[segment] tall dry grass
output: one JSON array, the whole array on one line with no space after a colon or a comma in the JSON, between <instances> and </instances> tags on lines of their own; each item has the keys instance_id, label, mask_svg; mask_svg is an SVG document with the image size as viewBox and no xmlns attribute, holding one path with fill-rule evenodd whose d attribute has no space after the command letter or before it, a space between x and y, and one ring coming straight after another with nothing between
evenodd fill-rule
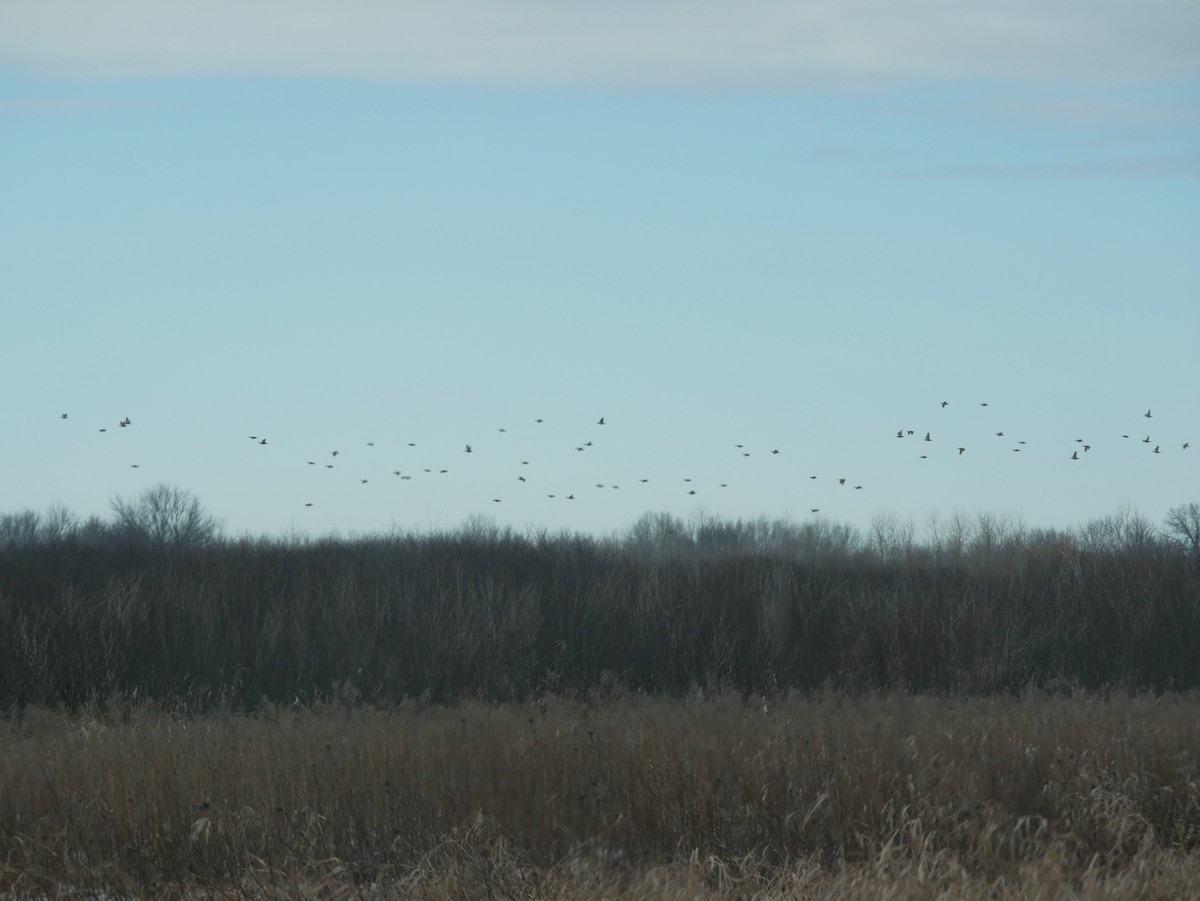
<instances>
[{"instance_id":1,"label":"tall dry grass","mask_svg":"<svg viewBox=\"0 0 1200 901\"><path fill-rule=\"evenodd\" d=\"M69 891L108 897L718 897L1188 897L1200 891L1200 702L1195 695L1093 697L1029 692L1020 697L962 698L892 694L854 698L832 693L744 699L735 692L673 700L644 696L610 683L603 704L548 695L530 705L466 702L448 708L414 700L383 711L347 700L305 708L262 707L253 717L223 711L188 718L121 701L72 715L26 707L0 722L0 892L11 897L54 897Z\"/></svg>"}]
</instances>

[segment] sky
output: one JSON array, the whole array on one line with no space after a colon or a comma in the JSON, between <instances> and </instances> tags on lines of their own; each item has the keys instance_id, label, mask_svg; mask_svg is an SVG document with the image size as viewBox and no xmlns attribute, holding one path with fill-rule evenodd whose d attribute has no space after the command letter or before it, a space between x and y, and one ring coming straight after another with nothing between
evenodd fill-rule
<instances>
[{"instance_id":1,"label":"sky","mask_svg":"<svg viewBox=\"0 0 1200 901\"><path fill-rule=\"evenodd\" d=\"M1061 529L1129 508L1159 523L1171 506L1200 500L1200 7L1191 0L644 1L454 0L391 3L5 0L0 22L0 513L62 505L85 517L162 482L192 491L232 534L363 534L392 529L452 529L476 515L513 527L611 533L647 514L833 521L866 529L881 515L925 527L932 517L984 513Z\"/></svg>"}]
</instances>

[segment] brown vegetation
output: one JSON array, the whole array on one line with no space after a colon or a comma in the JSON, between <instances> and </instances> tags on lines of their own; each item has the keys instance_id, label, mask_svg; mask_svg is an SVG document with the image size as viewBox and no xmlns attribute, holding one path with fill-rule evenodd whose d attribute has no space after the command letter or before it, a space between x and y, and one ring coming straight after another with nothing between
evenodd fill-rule
<instances>
[{"instance_id":1,"label":"brown vegetation","mask_svg":"<svg viewBox=\"0 0 1200 901\"><path fill-rule=\"evenodd\" d=\"M968 699L892 694L854 699L826 693L745 700L733 693L671 701L627 693L615 684L602 705L548 696L538 703L505 705L478 702L442 707L414 701L383 711L340 702L280 711L265 703L254 717L218 712L188 719L121 703L68 716L27 708L0 723L0 893L19 898L93 892L109 896L400 897L989 897L1185 897L1200 885L1200 700L1194 696L1100 698L1029 693L1019 698Z\"/></svg>"}]
</instances>

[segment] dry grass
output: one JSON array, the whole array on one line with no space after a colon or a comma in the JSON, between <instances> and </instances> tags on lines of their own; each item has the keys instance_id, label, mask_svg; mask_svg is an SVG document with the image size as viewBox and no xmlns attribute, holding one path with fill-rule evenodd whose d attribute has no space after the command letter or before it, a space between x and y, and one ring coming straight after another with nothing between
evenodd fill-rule
<instances>
[{"instance_id":1,"label":"dry grass","mask_svg":"<svg viewBox=\"0 0 1200 901\"><path fill-rule=\"evenodd\" d=\"M465 703L446 708L412 701L383 712L347 702L300 709L262 708L254 717L217 713L189 719L121 702L78 716L26 709L0 722L0 893L11 898L101 894L107 897L582 897L1179 898L1200 893L1200 696L1094 698L1030 694L1021 698L955 699L899 694L854 699L832 694L746 700L733 693L681 701L630 695L611 685L609 699L599 705L550 697L532 705Z\"/></svg>"}]
</instances>

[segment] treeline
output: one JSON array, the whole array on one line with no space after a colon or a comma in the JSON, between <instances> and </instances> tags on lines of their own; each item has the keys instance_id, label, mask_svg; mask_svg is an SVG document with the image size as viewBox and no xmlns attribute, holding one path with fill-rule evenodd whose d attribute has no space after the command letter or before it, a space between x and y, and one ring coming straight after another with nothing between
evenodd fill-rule
<instances>
[{"instance_id":1,"label":"treeline","mask_svg":"<svg viewBox=\"0 0 1200 901\"><path fill-rule=\"evenodd\" d=\"M717 686L767 693L823 687L851 691L902 688L912 692L995 693L1051 684L1181 691L1200 686L1200 556L1195 543L1200 504L1176 507L1162 530L1128 511L1067 531L1029 529L988 515L930 524L919 540L911 525L881 516L866 533L829 523L684 521L665 515L649 515L623 534L606 538L564 533L519 533L476 521L450 534L395 534L350 540L253 540L222 537L218 525L186 492L160 485L135 502L114 502L114 521L80 523L64 512L0 516L0 708L36 704L70 707L136 698L190 710L294 703L339 697L351 702L391 703L407 697L525 699L552 692L592 699L630 690L679 695Z\"/></svg>"}]
</instances>

